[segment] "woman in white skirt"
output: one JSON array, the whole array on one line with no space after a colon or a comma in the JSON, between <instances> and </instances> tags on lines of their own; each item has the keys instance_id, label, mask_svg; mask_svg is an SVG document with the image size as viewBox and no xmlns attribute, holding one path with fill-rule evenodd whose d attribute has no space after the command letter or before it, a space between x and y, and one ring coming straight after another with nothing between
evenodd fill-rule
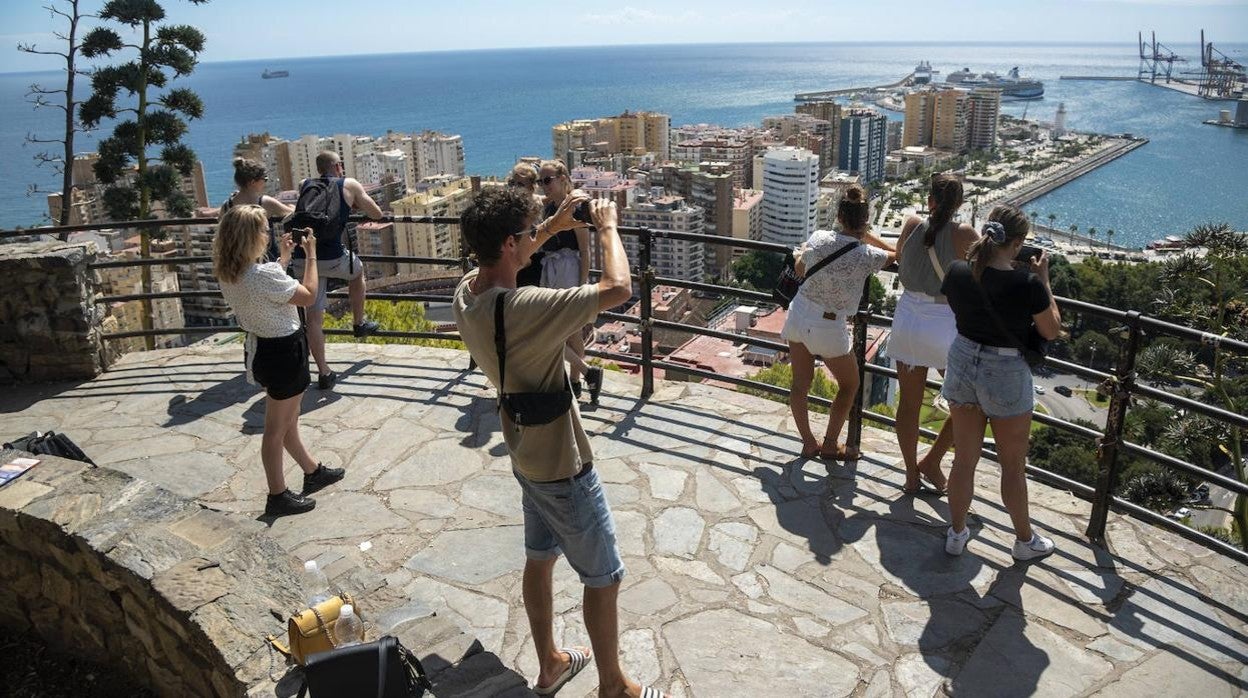
<instances>
[{"instance_id":1,"label":"woman in white skirt","mask_svg":"<svg viewBox=\"0 0 1248 698\"><path fill-rule=\"evenodd\" d=\"M793 379L790 394L790 404L796 427L803 441L801 456L854 461L859 453L839 442L839 436L859 388L859 375L857 362L851 350L851 332L848 321L857 311L867 277L895 261L894 251L869 232L869 205L865 191L859 185L851 185L838 205L837 220L841 227L841 233L823 230L815 231L798 252L797 273L803 274L811 270L792 302L781 335L789 344ZM838 387L822 442L816 440L809 423L808 392L812 381L815 356L821 357L831 371ZM818 269L813 269L820 261L839 253L837 258Z\"/></svg>"},{"instance_id":2,"label":"woman in white skirt","mask_svg":"<svg viewBox=\"0 0 1248 698\"><path fill-rule=\"evenodd\" d=\"M929 368L944 373L949 350L957 334L954 316L941 290L944 275L954 261L964 259L979 236L970 225L952 221L963 201L962 183L952 174L939 174L932 178L928 202L929 218L912 216L905 222L897 244L900 282L905 289L897 305L887 352L896 363L899 380L899 400L895 428L906 471L905 493L915 495L928 488L923 482L924 477L938 493L944 493L947 481L939 464L953 441L950 420L945 421L934 444L921 461L917 457L920 415Z\"/></svg>"}]
</instances>

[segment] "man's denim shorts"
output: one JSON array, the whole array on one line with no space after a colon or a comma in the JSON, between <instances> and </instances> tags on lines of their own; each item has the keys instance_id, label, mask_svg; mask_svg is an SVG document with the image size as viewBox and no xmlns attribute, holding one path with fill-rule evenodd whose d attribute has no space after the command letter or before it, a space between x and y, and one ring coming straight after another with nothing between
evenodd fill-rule
<instances>
[{"instance_id":1,"label":"man's denim shorts","mask_svg":"<svg viewBox=\"0 0 1248 698\"><path fill-rule=\"evenodd\" d=\"M1034 406L1033 380L1030 368L1018 349L983 345L958 335L949 351L942 392L951 407L959 405L977 405L988 418L1007 418L1030 413Z\"/></svg>"},{"instance_id":2,"label":"man's denim shorts","mask_svg":"<svg viewBox=\"0 0 1248 698\"><path fill-rule=\"evenodd\" d=\"M597 471L590 466L575 477L547 482L534 482L512 471L521 486L526 554L532 560L545 560L557 557L562 551L586 587L606 587L621 581L625 571L617 546L615 526Z\"/></svg>"}]
</instances>

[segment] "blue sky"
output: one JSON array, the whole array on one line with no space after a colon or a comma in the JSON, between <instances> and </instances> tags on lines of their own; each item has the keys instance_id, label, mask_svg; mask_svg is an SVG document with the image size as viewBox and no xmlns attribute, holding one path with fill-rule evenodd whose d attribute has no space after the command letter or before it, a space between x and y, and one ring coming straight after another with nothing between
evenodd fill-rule
<instances>
[{"instance_id":1,"label":"blue sky","mask_svg":"<svg viewBox=\"0 0 1248 698\"><path fill-rule=\"evenodd\" d=\"M213 0L202 6L179 0L163 1L171 21L196 25L206 33L209 45L201 60L218 61L326 55L524 47L672 43L823 41L952 41L1133 42L1137 31L1156 29L1163 44L1196 43L1201 27L1216 43L1248 42L1248 0L896 0L886 1L788 0L779 3L756 0L690 0L682 1L620 0L616 3L539 0L533 3L478 0L321 2L314 0ZM14 49L19 40L52 49L57 43L48 32L57 26L42 7L50 0L0 0L0 73L57 68L56 60L22 54ZM82 0L83 8L100 8L102 1Z\"/></svg>"}]
</instances>

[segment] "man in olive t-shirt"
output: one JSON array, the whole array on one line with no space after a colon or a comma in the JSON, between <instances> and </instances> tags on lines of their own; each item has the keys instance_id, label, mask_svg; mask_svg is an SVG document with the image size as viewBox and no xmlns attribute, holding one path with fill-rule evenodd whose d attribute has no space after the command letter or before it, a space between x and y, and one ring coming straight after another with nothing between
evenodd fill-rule
<instances>
[{"instance_id":1,"label":"man in olive t-shirt","mask_svg":"<svg viewBox=\"0 0 1248 698\"><path fill-rule=\"evenodd\" d=\"M614 523L593 463L589 440L582 426L575 399L566 413L545 425L519 426L500 409L502 431L522 493L527 561L523 573L523 597L541 669L532 689L542 696L556 691L593 657L599 673L599 696L642 696L643 687L625 677L619 661L617 595L624 570L616 543ZM566 289L517 287L516 274L551 235L576 225L571 213L588 197L578 192L567 198L551 218L535 224L539 214L530 194L512 189L491 189L478 193L461 216L461 229L481 268L467 273L454 292L453 308L459 332L472 357L500 393L542 392L556 393L567 389L563 349L566 338L596 317L599 312L621 304L631 297L631 281L625 252L617 234L614 201L591 201L591 213L603 254L603 272L600 282ZM556 647L553 637L553 565L562 553L585 584L584 615L593 650ZM503 323L505 332L506 386L500 385L495 337L495 306L500 293L504 298Z\"/></svg>"}]
</instances>

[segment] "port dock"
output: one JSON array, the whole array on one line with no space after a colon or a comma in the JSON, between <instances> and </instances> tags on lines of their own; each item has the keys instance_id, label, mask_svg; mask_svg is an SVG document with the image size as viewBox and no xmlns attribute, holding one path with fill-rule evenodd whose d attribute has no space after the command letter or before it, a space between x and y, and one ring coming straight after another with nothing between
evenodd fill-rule
<instances>
[{"instance_id":1,"label":"port dock","mask_svg":"<svg viewBox=\"0 0 1248 698\"><path fill-rule=\"evenodd\" d=\"M1148 138L1118 138L1118 142L1081 161L1074 163L1058 172L1037 182L999 199L994 203L1014 205L1021 208L1030 202L1083 176L1148 143Z\"/></svg>"},{"instance_id":2,"label":"port dock","mask_svg":"<svg viewBox=\"0 0 1248 698\"><path fill-rule=\"evenodd\" d=\"M815 92L799 93L794 96L794 101L800 102L823 101L843 96L850 96L858 93L893 90L910 85L915 75L913 72L893 83L884 85L848 88Z\"/></svg>"}]
</instances>

